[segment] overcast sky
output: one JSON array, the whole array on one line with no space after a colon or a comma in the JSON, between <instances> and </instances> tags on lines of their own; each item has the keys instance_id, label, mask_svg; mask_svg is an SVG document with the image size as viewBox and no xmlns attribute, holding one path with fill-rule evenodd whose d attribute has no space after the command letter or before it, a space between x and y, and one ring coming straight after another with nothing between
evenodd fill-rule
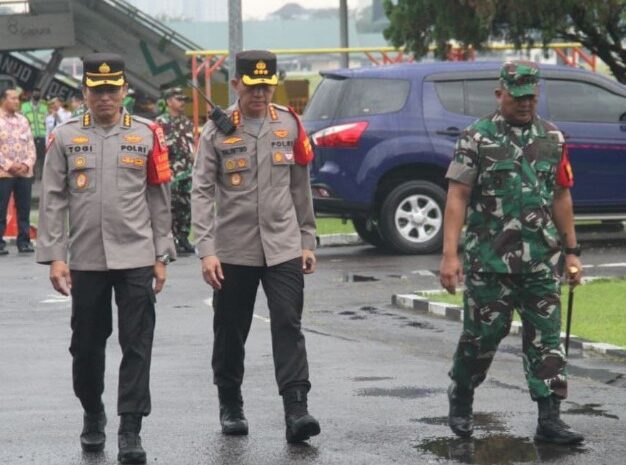
<instances>
[{"instance_id":1,"label":"overcast sky","mask_svg":"<svg viewBox=\"0 0 626 465\"><path fill-rule=\"evenodd\" d=\"M286 3L297 3L306 8L339 8L339 0L241 0L242 4L242 15L244 19L262 19L268 14L278 9ZM356 8L360 2L359 0L348 0L348 8Z\"/></svg>"}]
</instances>

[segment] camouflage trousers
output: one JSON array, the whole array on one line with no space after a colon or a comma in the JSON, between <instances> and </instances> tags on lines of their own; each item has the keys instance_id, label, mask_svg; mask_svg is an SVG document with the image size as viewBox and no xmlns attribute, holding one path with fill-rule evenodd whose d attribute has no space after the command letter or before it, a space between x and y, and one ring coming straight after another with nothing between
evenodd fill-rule
<instances>
[{"instance_id":1,"label":"camouflage trousers","mask_svg":"<svg viewBox=\"0 0 626 465\"><path fill-rule=\"evenodd\" d=\"M179 181L172 185L171 196L172 228L172 232L175 239L186 238L189 236L191 228L191 178Z\"/></svg>"},{"instance_id":2,"label":"camouflage trousers","mask_svg":"<svg viewBox=\"0 0 626 465\"><path fill-rule=\"evenodd\" d=\"M564 349L560 342L561 317L560 284L558 277L549 272L526 274L470 273L465 278L466 288L464 295L464 319L463 330L454 357L450 377L461 386L473 389L483 382L501 340L509 333L514 309L518 311L522 320L523 332L523 365L529 390L533 400L554 394L560 398L567 397L566 361Z\"/></svg>"}]
</instances>

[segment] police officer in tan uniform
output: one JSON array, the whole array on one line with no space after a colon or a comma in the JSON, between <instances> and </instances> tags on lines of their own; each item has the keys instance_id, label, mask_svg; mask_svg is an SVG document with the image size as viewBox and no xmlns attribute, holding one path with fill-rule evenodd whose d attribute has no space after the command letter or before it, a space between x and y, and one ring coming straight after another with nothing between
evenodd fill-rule
<instances>
[{"instance_id":1,"label":"police officer in tan uniform","mask_svg":"<svg viewBox=\"0 0 626 465\"><path fill-rule=\"evenodd\" d=\"M176 255L171 230L168 155L162 133L156 124L127 113L121 106L127 87L123 60L119 55L100 53L84 57L83 91L88 111L55 129L49 139L44 168L42 193L40 204L37 262L50 265L50 279L56 291L72 297L72 337L70 349L73 359L73 389L84 409L84 427L80 438L83 451L96 452L104 449L106 416L101 398L104 387L105 344L112 331L111 298L114 290L118 313L119 339L123 355L119 370L118 413L121 417L118 434L119 460L123 463L145 463L146 457L139 435L142 417L150 413L149 373L155 320L155 294L162 290L166 276L166 265ZM65 227L69 215L69 234Z\"/></svg>"},{"instance_id":2,"label":"police officer in tan uniform","mask_svg":"<svg viewBox=\"0 0 626 465\"><path fill-rule=\"evenodd\" d=\"M236 76L231 82L238 95L238 102L227 110L237 130L228 136L210 121L204 126L193 171L192 204L192 221L204 279L214 288L214 340L212 364L220 402L220 420L223 434L248 434L248 425L244 415L240 386L244 372L244 347L250 327L259 281L266 294L270 313L275 375L285 408L286 436L288 443L300 442L320 433L319 423L307 412L307 396L310 386L305 343L301 328L303 301L304 275L315 271L315 224L307 163L312 159L312 150L298 117L288 109L270 103L278 81L275 55L266 51L245 51L236 55Z\"/></svg>"}]
</instances>

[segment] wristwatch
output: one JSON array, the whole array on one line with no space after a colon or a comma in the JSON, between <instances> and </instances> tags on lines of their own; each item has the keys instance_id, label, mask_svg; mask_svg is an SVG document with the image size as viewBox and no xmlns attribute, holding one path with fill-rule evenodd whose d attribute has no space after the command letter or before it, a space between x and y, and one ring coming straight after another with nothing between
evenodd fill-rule
<instances>
[{"instance_id":1,"label":"wristwatch","mask_svg":"<svg viewBox=\"0 0 626 465\"><path fill-rule=\"evenodd\" d=\"M581 248L580 244L577 244L573 247L565 247L563 252L567 255L574 255L578 257L582 256L581 255Z\"/></svg>"},{"instance_id":2,"label":"wristwatch","mask_svg":"<svg viewBox=\"0 0 626 465\"><path fill-rule=\"evenodd\" d=\"M169 254L164 254L156 257L156 260L164 264L164 265L168 265L171 261L171 258Z\"/></svg>"}]
</instances>

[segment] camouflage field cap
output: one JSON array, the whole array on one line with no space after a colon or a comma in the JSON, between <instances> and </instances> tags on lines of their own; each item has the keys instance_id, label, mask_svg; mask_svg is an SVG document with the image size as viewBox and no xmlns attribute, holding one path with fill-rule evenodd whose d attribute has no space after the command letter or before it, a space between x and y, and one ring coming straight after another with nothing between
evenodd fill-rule
<instances>
[{"instance_id":1,"label":"camouflage field cap","mask_svg":"<svg viewBox=\"0 0 626 465\"><path fill-rule=\"evenodd\" d=\"M535 95L539 77L539 70L536 63L527 61L510 61L503 64L500 71L500 85L514 97L520 97L528 95Z\"/></svg>"}]
</instances>

